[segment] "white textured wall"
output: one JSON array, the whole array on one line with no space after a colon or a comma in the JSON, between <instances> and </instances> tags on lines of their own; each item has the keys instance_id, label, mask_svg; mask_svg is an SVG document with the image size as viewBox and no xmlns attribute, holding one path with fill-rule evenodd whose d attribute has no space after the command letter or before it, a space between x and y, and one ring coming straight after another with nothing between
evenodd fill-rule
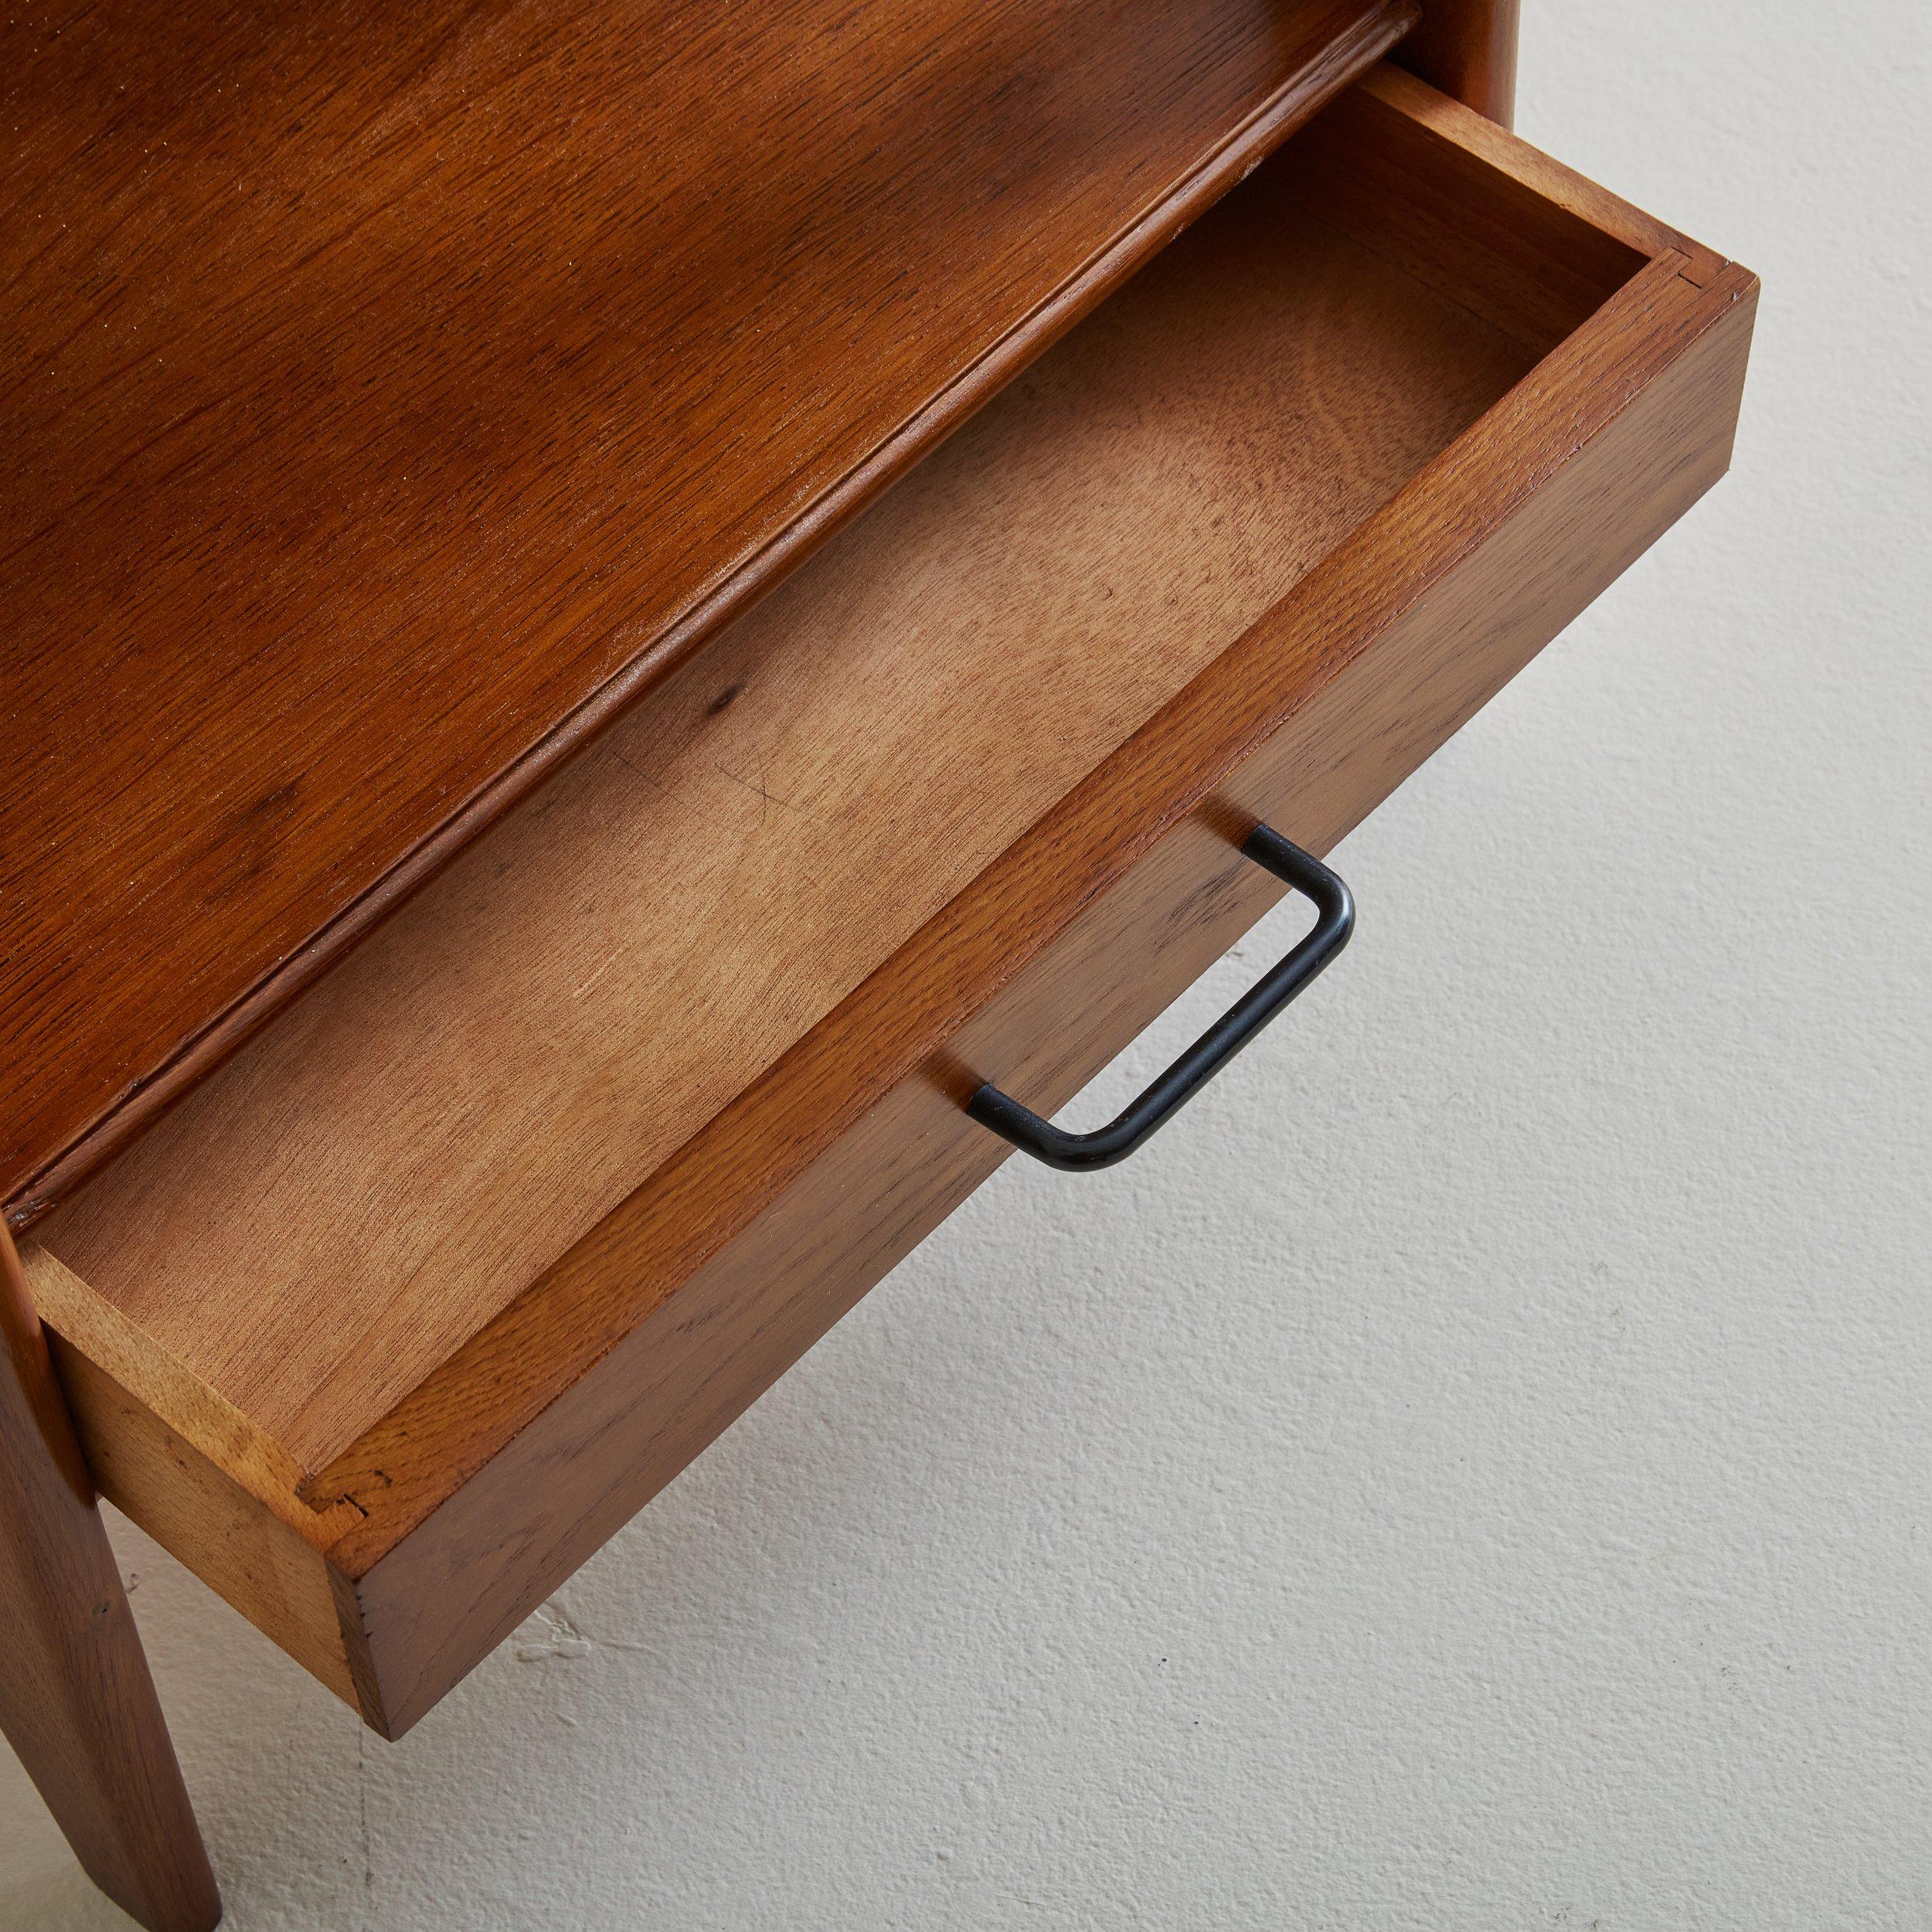
<instances>
[{"instance_id":1,"label":"white textured wall","mask_svg":"<svg viewBox=\"0 0 1932 1932\"><path fill-rule=\"evenodd\" d=\"M1932 1926L1932 1267L1927 1259L1929 757L1927 27L1916 4L1529 0L1522 121L1526 135L1760 270L1767 284L1734 476L1340 852L1363 909L1355 947L1299 1011L1134 1165L1090 1180L1012 1165L401 1747L383 1747L137 1532L116 1532L238 1932L1080 1927L1772 1932ZM77 1930L119 1923L80 1879L12 1760L0 1753L0 1923ZM1283 940L1261 931L1151 1044L1168 1048Z\"/></svg>"}]
</instances>

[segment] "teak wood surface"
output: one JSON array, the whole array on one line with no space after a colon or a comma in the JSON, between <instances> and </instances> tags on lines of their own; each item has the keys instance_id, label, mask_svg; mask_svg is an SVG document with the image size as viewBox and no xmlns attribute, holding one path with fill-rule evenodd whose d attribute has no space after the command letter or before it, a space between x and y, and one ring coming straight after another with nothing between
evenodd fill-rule
<instances>
[{"instance_id":1,"label":"teak wood surface","mask_svg":"<svg viewBox=\"0 0 1932 1932\"><path fill-rule=\"evenodd\" d=\"M488 822L964 417L1412 22L1411 0L808 0L723 9L666 0L379 9L352 0L168 9L142 0L70 0L0 25L0 246L10 277L0 349L0 661L9 733L0 799L8 891L0 910L1 1196L16 1227L71 1186Z\"/></svg>"},{"instance_id":2,"label":"teak wood surface","mask_svg":"<svg viewBox=\"0 0 1932 1932\"><path fill-rule=\"evenodd\" d=\"M1361 818L1723 471L1753 306L1750 277L1390 68L1354 91L773 601L647 699L637 718L471 852L411 909L49 1222L29 1270L108 1493L178 1525L171 1545L390 1735L407 1726L1004 1157L959 1105L981 1077L1049 1106L1079 1083L1268 903L1267 886L1232 849L1258 815L1318 851ZM376 1184L384 1162L409 1169L388 1216L424 1217L426 1249L328 1211L332 1189ZM274 1273L278 1230L313 1259L325 1230L381 1261L382 1283ZM292 1382L258 1344L265 1328L297 1351L342 1317ZM488 1256L502 1240L529 1243L493 1277ZM166 1241L152 1224L186 1199Z\"/></svg>"},{"instance_id":3,"label":"teak wood surface","mask_svg":"<svg viewBox=\"0 0 1932 1932\"><path fill-rule=\"evenodd\" d=\"M193 22L127 87L151 23L125 2L36 16L37 66L0 39L0 98L25 140L0 174L0 233L25 233L25 325L0 353L34 379L0 413L29 459L0 504L7 696L56 723L11 770L9 862L81 933L30 957L45 922L0 931L31 1077L36 992L70 1002L48 1114L0 1162L10 1221L26 1222L117 1151L481 832L440 883L53 1223L23 1274L0 1227L0 1721L97 1882L155 1932L212 1927L219 1904L94 1498L111 1495L388 1736L403 1732L1006 1157L961 1105L988 1077L1050 1111L1236 937L1281 891L1236 850L1260 817L1326 851L1713 481L1727 463L1755 300L1753 279L1390 67L1376 75L702 664L685 658L1163 245L1414 17L1412 5L1190 5L1077 22L1089 43L1052 40L1019 9L789 7L743 22L634 0L527 16L495 0L441 26L281 6ZM1397 56L1403 66L1506 124L1513 99L1515 0L1439 0ZM324 696L369 742L286 743ZM160 944L130 962L88 950L117 917ZM398 321L418 264L451 301ZM637 367L670 342L679 378L660 394ZM196 944L260 954L232 984ZM435 774L410 770L383 730L414 732ZM121 1053L122 1084L90 1114L88 1083ZM72 666L143 715L62 688ZM604 745L545 776L641 694ZM726 260L706 220L759 247ZM899 151L840 150L856 124ZM978 257L915 252L969 235Z\"/></svg>"},{"instance_id":4,"label":"teak wood surface","mask_svg":"<svg viewBox=\"0 0 1932 1932\"><path fill-rule=\"evenodd\" d=\"M0 1227L0 1726L92 1880L151 1932L207 1932L221 1917L218 1894L83 1458L10 1236Z\"/></svg>"},{"instance_id":5,"label":"teak wood surface","mask_svg":"<svg viewBox=\"0 0 1932 1932\"><path fill-rule=\"evenodd\" d=\"M1421 21L1394 56L1403 66L1505 128L1513 124L1517 71L1520 0L1430 0Z\"/></svg>"},{"instance_id":6,"label":"teak wood surface","mask_svg":"<svg viewBox=\"0 0 1932 1932\"><path fill-rule=\"evenodd\" d=\"M471 851L49 1222L48 1244L100 1295L311 1468L339 1454L689 1140L1528 369L1536 352L1287 199L1265 173L1234 194L858 523Z\"/></svg>"}]
</instances>

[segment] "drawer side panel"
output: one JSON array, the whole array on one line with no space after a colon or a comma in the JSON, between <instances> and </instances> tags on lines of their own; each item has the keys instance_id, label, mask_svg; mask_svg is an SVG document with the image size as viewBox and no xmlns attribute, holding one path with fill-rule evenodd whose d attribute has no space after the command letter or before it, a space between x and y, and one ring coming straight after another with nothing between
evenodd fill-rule
<instances>
[{"instance_id":1,"label":"drawer side panel","mask_svg":"<svg viewBox=\"0 0 1932 1932\"><path fill-rule=\"evenodd\" d=\"M318 1549L78 1349L53 1335L54 1359L95 1481L100 1493L339 1697L359 1708L326 1561Z\"/></svg>"}]
</instances>

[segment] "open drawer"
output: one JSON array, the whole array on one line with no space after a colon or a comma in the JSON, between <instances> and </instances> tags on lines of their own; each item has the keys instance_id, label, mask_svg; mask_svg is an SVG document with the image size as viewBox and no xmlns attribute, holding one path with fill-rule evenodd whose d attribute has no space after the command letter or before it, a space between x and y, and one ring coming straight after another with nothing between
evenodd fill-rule
<instances>
[{"instance_id":1,"label":"open drawer","mask_svg":"<svg viewBox=\"0 0 1932 1932\"><path fill-rule=\"evenodd\" d=\"M1753 279L1389 67L1335 103L870 512L489 834L37 1230L26 1261L102 1490L386 1734L405 1730L982 1180L1010 1150L964 1111L986 1080L1044 1111L1063 1100L1273 902L1282 888L1238 851L1258 819L1318 853L1358 821L1723 471L1753 313Z\"/></svg>"}]
</instances>

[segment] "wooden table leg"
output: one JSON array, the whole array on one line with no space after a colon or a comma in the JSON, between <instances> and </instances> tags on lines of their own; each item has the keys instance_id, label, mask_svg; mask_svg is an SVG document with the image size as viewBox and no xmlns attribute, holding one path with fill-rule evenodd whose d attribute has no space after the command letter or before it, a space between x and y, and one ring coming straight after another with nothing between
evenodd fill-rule
<instances>
[{"instance_id":1,"label":"wooden table leg","mask_svg":"<svg viewBox=\"0 0 1932 1932\"><path fill-rule=\"evenodd\" d=\"M1394 49L1393 59L1437 88L1506 128L1512 124L1516 83L1519 0L1426 0L1423 21Z\"/></svg>"},{"instance_id":2,"label":"wooden table leg","mask_svg":"<svg viewBox=\"0 0 1932 1932\"><path fill-rule=\"evenodd\" d=\"M219 1896L80 1449L10 1236L0 1226L0 1724L90 1878L150 1932L207 1932L221 1917Z\"/></svg>"}]
</instances>

